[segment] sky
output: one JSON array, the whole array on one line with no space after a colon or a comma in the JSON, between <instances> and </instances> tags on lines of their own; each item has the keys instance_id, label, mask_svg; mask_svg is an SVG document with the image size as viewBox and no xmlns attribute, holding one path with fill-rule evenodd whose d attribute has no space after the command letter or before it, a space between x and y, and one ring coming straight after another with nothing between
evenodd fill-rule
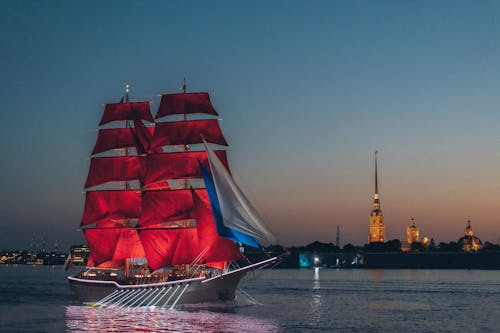
<instances>
[{"instance_id":1,"label":"sky","mask_svg":"<svg viewBox=\"0 0 500 333\"><path fill-rule=\"evenodd\" d=\"M261 214L282 245L302 245L314 241L335 242L336 225L340 226L340 243L366 244L374 187L373 152L379 150L379 189L386 226L386 239L405 239L410 217L414 217L422 235L432 237L437 242L457 241L470 218L475 232L483 241L497 242L500 236L500 1L96 1L4 1L0 2L0 141L3 154L0 165L0 248L29 248L31 239L45 240L50 248L55 241L62 248L85 242L78 228L84 202L83 189L103 103L116 102L123 94L124 83L130 83L132 97L149 97L157 107L159 93L178 92L185 77L190 91L208 91L222 119L221 126L230 146L229 160L234 177Z\"/></svg>"}]
</instances>

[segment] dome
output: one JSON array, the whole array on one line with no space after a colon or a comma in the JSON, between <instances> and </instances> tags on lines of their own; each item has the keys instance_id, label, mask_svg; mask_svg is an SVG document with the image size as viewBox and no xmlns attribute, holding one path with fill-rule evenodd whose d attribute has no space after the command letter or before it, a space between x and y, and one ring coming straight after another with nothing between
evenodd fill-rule
<instances>
[{"instance_id":1,"label":"dome","mask_svg":"<svg viewBox=\"0 0 500 333\"><path fill-rule=\"evenodd\" d=\"M468 223L465 230L464 236L459 239L458 242L459 247L464 251L477 251L482 248L482 242L478 237L474 236L474 233L470 224L470 220L468 220Z\"/></svg>"},{"instance_id":2,"label":"dome","mask_svg":"<svg viewBox=\"0 0 500 333\"><path fill-rule=\"evenodd\" d=\"M468 252L473 251L477 251L482 248L482 242L478 237L474 236L464 236L458 240L458 244L460 248L464 251Z\"/></svg>"}]
</instances>

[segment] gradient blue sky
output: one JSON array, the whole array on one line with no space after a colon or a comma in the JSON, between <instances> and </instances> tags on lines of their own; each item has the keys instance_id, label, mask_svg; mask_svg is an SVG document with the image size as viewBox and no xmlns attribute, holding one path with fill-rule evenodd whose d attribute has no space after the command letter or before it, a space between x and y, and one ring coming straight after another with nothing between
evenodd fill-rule
<instances>
[{"instance_id":1,"label":"gradient blue sky","mask_svg":"<svg viewBox=\"0 0 500 333\"><path fill-rule=\"evenodd\" d=\"M231 146L230 161L235 177L262 214L282 244L306 244L314 240L334 242L337 223L341 229L341 243L363 244L367 237L373 190L373 151L378 148L381 202L386 221L387 239L404 238L409 218L414 216L422 234L441 242L459 239L469 216L478 237L496 243L499 236L500 158L500 1L91 1L2 1L0 5L0 93L2 160L0 167L0 248L27 248L33 233L52 244L56 239L63 248L84 241L77 229L83 206L83 185L103 103L119 100L126 82L132 85L132 95L137 97L177 91L186 76L190 91L211 91L213 103L223 118L221 125Z\"/></svg>"}]
</instances>

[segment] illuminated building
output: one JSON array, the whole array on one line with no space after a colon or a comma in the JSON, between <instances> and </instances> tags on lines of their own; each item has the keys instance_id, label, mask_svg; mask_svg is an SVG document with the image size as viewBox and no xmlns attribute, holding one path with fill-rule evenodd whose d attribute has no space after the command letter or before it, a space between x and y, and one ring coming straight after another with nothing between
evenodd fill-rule
<instances>
[{"instance_id":1,"label":"illuminated building","mask_svg":"<svg viewBox=\"0 0 500 333\"><path fill-rule=\"evenodd\" d=\"M415 243L420 243L420 240L419 229L415 224L415 219L411 217L410 222L410 226L407 227L407 237L405 241L401 241L401 250L405 252L411 251L412 249L412 244ZM422 242L424 241L422 238Z\"/></svg>"},{"instance_id":2,"label":"illuminated building","mask_svg":"<svg viewBox=\"0 0 500 333\"><path fill-rule=\"evenodd\" d=\"M408 244L417 243L421 242L420 241L419 234L419 230L417 226L415 224L415 219L413 218L410 219L411 224L408 228L407 226L407 240Z\"/></svg>"},{"instance_id":3,"label":"illuminated building","mask_svg":"<svg viewBox=\"0 0 500 333\"><path fill-rule=\"evenodd\" d=\"M76 265L85 265L87 262L88 258L90 254L90 250L88 246L86 245L83 245L79 246L73 246L70 248L70 252L72 260L72 262Z\"/></svg>"},{"instance_id":4,"label":"illuminated building","mask_svg":"<svg viewBox=\"0 0 500 333\"><path fill-rule=\"evenodd\" d=\"M370 215L369 220L369 230L368 243L385 242L385 231L384 218L382 212L380 208L380 201L378 191L377 156L377 151L375 151L375 191L374 196L373 209Z\"/></svg>"},{"instance_id":5,"label":"illuminated building","mask_svg":"<svg viewBox=\"0 0 500 333\"><path fill-rule=\"evenodd\" d=\"M482 248L482 242L479 238L475 236L470 224L470 220L466 221L468 222L467 227L466 227L464 236L459 239L458 242L459 247L464 251L468 252L473 251L477 251Z\"/></svg>"}]
</instances>

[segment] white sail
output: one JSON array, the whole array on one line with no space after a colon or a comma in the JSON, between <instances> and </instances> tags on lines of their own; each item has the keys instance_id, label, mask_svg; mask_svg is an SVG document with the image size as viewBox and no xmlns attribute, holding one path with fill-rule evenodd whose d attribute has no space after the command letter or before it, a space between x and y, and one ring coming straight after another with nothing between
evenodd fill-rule
<instances>
[{"instance_id":1,"label":"white sail","mask_svg":"<svg viewBox=\"0 0 500 333\"><path fill-rule=\"evenodd\" d=\"M256 238L260 243L275 244L276 240L272 233L266 227L258 213L232 178L229 173L205 140L203 139L206 150L208 155L208 159L222 214L223 220L225 226Z\"/></svg>"}]
</instances>

